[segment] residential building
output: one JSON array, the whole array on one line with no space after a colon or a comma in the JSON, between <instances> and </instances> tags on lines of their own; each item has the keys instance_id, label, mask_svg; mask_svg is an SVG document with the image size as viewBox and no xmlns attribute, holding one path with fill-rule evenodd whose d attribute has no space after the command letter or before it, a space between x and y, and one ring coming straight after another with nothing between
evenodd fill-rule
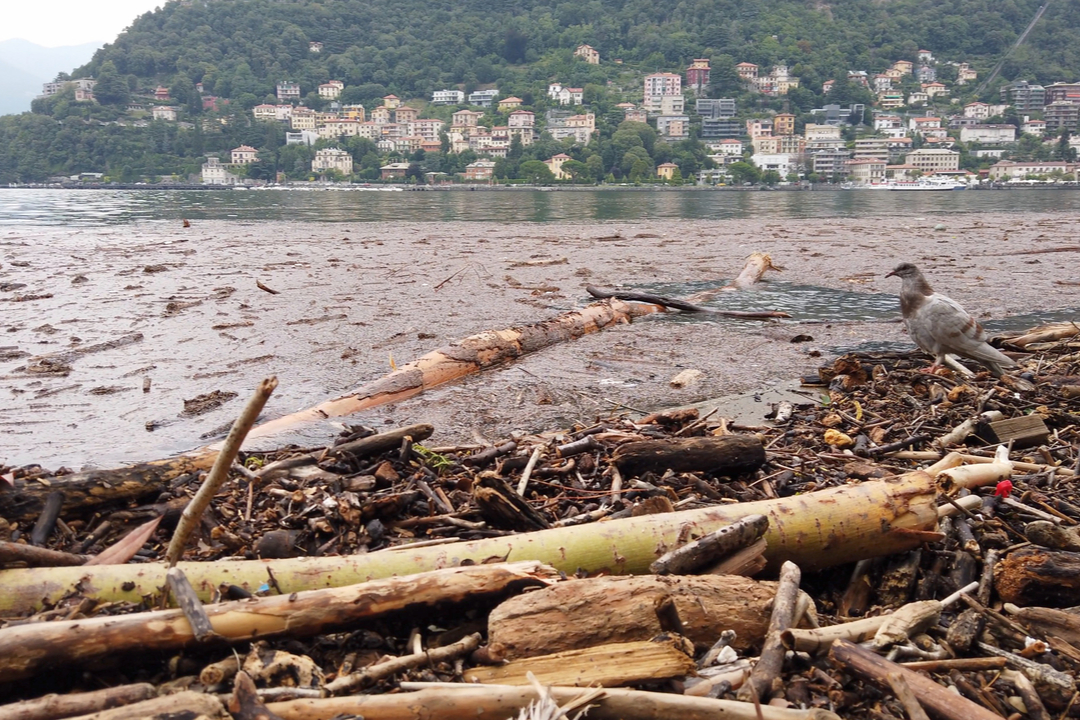
<instances>
[{"instance_id":1,"label":"residential building","mask_svg":"<svg viewBox=\"0 0 1080 720\"><path fill-rule=\"evenodd\" d=\"M870 88L868 72L859 70L849 70L847 74L849 83L868 89Z\"/></svg>"},{"instance_id":2,"label":"residential building","mask_svg":"<svg viewBox=\"0 0 1080 720\"><path fill-rule=\"evenodd\" d=\"M246 145L242 145L231 150L231 163L235 165L249 164L257 161L258 151L254 148Z\"/></svg>"},{"instance_id":3,"label":"residential building","mask_svg":"<svg viewBox=\"0 0 1080 720\"><path fill-rule=\"evenodd\" d=\"M563 153L559 153L548 160L544 161L556 179L564 179L570 176L562 171L562 165L567 161L572 159L571 157Z\"/></svg>"},{"instance_id":4,"label":"residential building","mask_svg":"<svg viewBox=\"0 0 1080 720\"><path fill-rule=\"evenodd\" d=\"M577 47L574 52L574 56L579 57L589 64L600 65L600 55L598 51L587 44L584 44Z\"/></svg>"},{"instance_id":5,"label":"residential building","mask_svg":"<svg viewBox=\"0 0 1080 720\"><path fill-rule=\"evenodd\" d=\"M1016 140L1016 126L1009 124L1003 124L991 125L985 124L963 127L960 131L960 141L965 143L974 142L985 144L996 144L1011 143Z\"/></svg>"},{"instance_id":6,"label":"residential building","mask_svg":"<svg viewBox=\"0 0 1080 720\"><path fill-rule=\"evenodd\" d=\"M974 118L984 120L990 117L989 111L990 106L986 103L976 101L965 105L963 113L965 117Z\"/></svg>"},{"instance_id":7,"label":"residential building","mask_svg":"<svg viewBox=\"0 0 1080 720\"><path fill-rule=\"evenodd\" d=\"M907 102L908 106L924 105L928 103L931 97L927 93L920 91L914 91L908 95Z\"/></svg>"},{"instance_id":8,"label":"residential building","mask_svg":"<svg viewBox=\"0 0 1080 720\"><path fill-rule=\"evenodd\" d=\"M685 115L661 115L656 118L657 126L657 132L662 136L666 138L679 140L688 138L690 125L689 117Z\"/></svg>"},{"instance_id":9,"label":"residential building","mask_svg":"<svg viewBox=\"0 0 1080 720\"><path fill-rule=\"evenodd\" d=\"M917 61L922 64L930 64L934 62L934 58L932 52L924 49L917 50Z\"/></svg>"},{"instance_id":10,"label":"residential building","mask_svg":"<svg viewBox=\"0 0 1080 720\"><path fill-rule=\"evenodd\" d=\"M425 151L425 153L436 153L441 152L441 140L430 140L422 139L420 145L421 149Z\"/></svg>"},{"instance_id":11,"label":"residential building","mask_svg":"<svg viewBox=\"0 0 1080 720\"><path fill-rule=\"evenodd\" d=\"M352 174L353 166L353 157L347 152L337 148L324 148L317 151L312 162L312 172L320 173L329 170L335 170L339 172L343 175L348 175Z\"/></svg>"},{"instance_id":12,"label":"residential building","mask_svg":"<svg viewBox=\"0 0 1080 720\"><path fill-rule=\"evenodd\" d=\"M696 93L700 94L709 86L711 69L709 58L703 58L701 59L694 59L686 71L686 82L687 86L694 89Z\"/></svg>"},{"instance_id":13,"label":"residential building","mask_svg":"<svg viewBox=\"0 0 1080 720\"><path fill-rule=\"evenodd\" d=\"M301 96L300 84L289 81L278 82L276 88L276 95L279 102L298 101Z\"/></svg>"},{"instance_id":14,"label":"residential building","mask_svg":"<svg viewBox=\"0 0 1080 720\"><path fill-rule=\"evenodd\" d=\"M903 93L896 91L887 91L879 94L877 106L884 110L894 110L902 107L905 103Z\"/></svg>"},{"instance_id":15,"label":"residential building","mask_svg":"<svg viewBox=\"0 0 1080 720\"><path fill-rule=\"evenodd\" d=\"M735 68L736 72L743 80L752 81L758 77L759 66L755 64L746 62L736 64Z\"/></svg>"},{"instance_id":16,"label":"residential building","mask_svg":"<svg viewBox=\"0 0 1080 720\"><path fill-rule=\"evenodd\" d=\"M795 115L788 113L779 113L773 117L773 133L781 136L794 135L795 131Z\"/></svg>"},{"instance_id":17,"label":"residential building","mask_svg":"<svg viewBox=\"0 0 1080 720\"><path fill-rule=\"evenodd\" d=\"M847 171L847 162L851 157L849 152L841 148L825 149L814 152L809 157L812 163L812 171L820 176L832 179L837 179L845 175Z\"/></svg>"},{"instance_id":18,"label":"residential building","mask_svg":"<svg viewBox=\"0 0 1080 720\"><path fill-rule=\"evenodd\" d=\"M1068 83L1061 82L1054 83L1045 87L1045 100L1046 104L1060 101L1065 102L1080 103L1080 83Z\"/></svg>"},{"instance_id":19,"label":"residential building","mask_svg":"<svg viewBox=\"0 0 1080 720\"><path fill-rule=\"evenodd\" d=\"M451 90L446 90L433 91L432 102L433 105L448 105L463 104L465 101L465 92L458 90Z\"/></svg>"},{"instance_id":20,"label":"residential building","mask_svg":"<svg viewBox=\"0 0 1080 720\"><path fill-rule=\"evenodd\" d=\"M713 119L734 117L737 113L736 102L734 98L717 98L713 99L705 98L700 98L696 100L695 109L696 113L704 118L708 118Z\"/></svg>"},{"instance_id":21,"label":"residential building","mask_svg":"<svg viewBox=\"0 0 1080 720\"><path fill-rule=\"evenodd\" d=\"M1047 162L1019 162L1004 160L995 164L989 168L989 178L994 180L1024 179L1030 177L1038 177L1047 176L1055 173L1068 175L1076 172L1077 164L1063 161Z\"/></svg>"},{"instance_id":22,"label":"residential building","mask_svg":"<svg viewBox=\"0 0 1080 720\"><path fill-rule=\"evenodd\" d=\"M380 178L384 180L397 179L403 179L409 167L409 163L391 163L380 168Z\"/></svg>"},{"instance_id":23,"label":"residential building","mask_svg":"<svg viewBox=\"0 0 1080 720\"><path fill-rule=\"evenodd\" d=\"M467 99L469 104L482 107L490 107L498 96L498 89L488 89L476 91L470 94Z\"/></svg>"},{"instance_id":24,"label":"residential building","mask_svg":"<svg viewBox=\"0 0 1080 720\"><path fill-rule=\"evenodd\" d=\"M913 139L909 137L902 136L898 137L888 137L887 142L888 156L890 160L896 160L906 155L913 148Z\"/></svg>"},{"instance_id":25,"label":"residential building","mask_svg":"<svg viewBox=\"0 0 1080 720\"><path fill-rule=\"evenodd\" d=\"M820 124L839 126L853 124L861 124L865 113L865 108L863 104L854 103L843 107L836 104L828 104L821 108L816 108L809 111L820 120Z\"/></svg>"},{"instance_id":26,"label":"residential building","mask_svg":"<svg viewBox=\"0 0 1080 720\"><path fill-rule=\"evenodd\" d=\"M216 157L208 157L202 166L201 171L201 183L208 185L236 185L240 183L240 178L236 175L230 172L226 166Z\"/></svg>"},{"instance_id":27,"label":"residential building","mask_svg":"<svg viewBox=\"0 0 1080 720\"><path fill-rule=\"evenodd\" d=\"M906 163L915 167L927 174L945 171L956 171L959 167L960 153L952 150L932 148L923 148L910 152L907 156Z\"/></svg>"},{"instance_id":28,"label":"residential building","mask_svg":"<svg viewBox=\"0 0 1080 720\"><path fill-rule=\"evenodd\" d=\"M644 77L644 106L647 111L653 112L661 110L661 104L663 96L682 96L681 76L673 73L656 73Z\"/></svg>"},{"instance_id":29,"label":"residential building","mask_svg":"<svg viewBox=\"0 0 1080 720\"><path fill-rule=\"evenodd\" d=\"M1002 101L1011 104L1019 111L1034 111L1041 110L1046 103L1046 92L1044 86L1032 84L1025 80L1019 80L1000 87L1000 94Z\"/></svg>"},{"instance_id":30,"label":"residential building","mask_svg":"<svg viewBox=\"0 0 1080 720\"><path fill-rule=\"evenodd\" d=\"M887 162L881 158L858 158L847 161L848 174L852 182L859 184L875 184L884 182Z\"/></svg>"},{"instance_id":31,"label":"residential building","mask_svg":"<svg viewBox=\"0 0 1080 720\"><path fill-rule=\"evenodd\" d=\"M783 178L793 173L797 173L799 169L797 158L795 155L783 154L770 154L760 153L752 156L751 159L756 166L763 171L775 170Z\"/></svg>"},{"instance_id":32,"label":"residential building","mask_svg":"<svg viewBox=\"0 0 1080 720\"><path fill-rule=\"evenodd\" d=\"M936 70L934 67L927 65L920 65L917 69L915 74L918 80L922 83L934 83L936 80Z\"/></svg>"},{"instance_id":33,"label":"residential building","mask_svg":"<svg viewBox=\"0 0 1080 720\"><path fill-rule=\"evenodd\" d=\"M322 98L330 100L335 100L340 96L344 88L344 84L342 81L334 80L318 85L318 95Z\"/></svg>"},{"instance_id":34,"label":"residential building","mask_svg":"<svg viewBox=\"0 0 1080 720\"><path fill-rule=\"evenodd\" d=\"M444 122L436 118L426 118L410 121L407 125L407 132L409 136L415 136L425 140L438 142L440 138L440 134L444 127Z\"/></svg>"},{"instance_id":35,"label":"residential building","mask_svg":"<svg viewBox=\"0 0 1080 720\"><path fill-rule=\"evenodd\" d=\"M925 92L931 99L939 95L948 95L948 89L944 84L937 82L928 82L921 85L924 94Z\"/></svg>"},{"instance_id":36,"label":"residential building","mask_svg":"<svg viewBox=\"0 0 1080 720\"><path fill-rule=\"evenodd\" d=\"M822 94L828 95L835 84L835 80L831 79L826 81L822 83Z\"/></svg>"},{"instance_id":37,"label":"residential building","mask_svg":"<svg viewBox=\"0 0 1080 720\"><path fill-rule=\"evenodd\" d=\"M903 75L911 75L913 68L913 63L906 60L898 60L892 64L892 69L898 71Z\"/></svg>"},{"instance_id":38,"label":"residential building","mask_svg":"<svg viewBox=\"0 0 1080 720\"><path fill-rule=\"evenodd\" d=\"M307 130L296 132L285 132L286 145L297 144L305 144L309 146L314 145L320 136L319 133Z\"/></svg>"},{"instance_id":39,"label":"residential building","mask_svg":"<svg viewBox=\"0 0 1080 720\"><path fill-rule=\"evenodd\" d=\"M358 120L346 118L330 118L322 121L317 127L318 137L329 138L350 137L359 135L362 123Z\"/></svg>"},{"instance_id":40,"label":"residential building","mask_svg":"<svg viewBox=\"0 0 1080 720\"><path fill-rule=\"evenodd\" d=\"M764 136L773 136L773 118L753 118L746 120L745 124L746 128L746 134L753 138Z\"/></svg>"},{"instance_id":41,"label":"residential building","mask_svg":"<svg viewBox=\"0 0 1080 720\"><path fill-rule=\"evenodd\" d=\"M803 137L792 135L784 136L763 136L752 139L751 143L756 153L771 154L802 154L806 148L806 142Z\"/></svg>"},{"instance_id":42,"label":"residential building","mask_svg":"<svg viewBox=\"0 0 1080 720\"><path fill-rule=\"evenodd\" d=\"M365 107L362 104L344 105L340 111L341 117L345 118L354 119L364 123L366 117Z\"/></svg>"},{"instance_id":43,"label":"residential building","mask_svg":"<svg viewBox=\"0 0 1080 720\"><path fill-rule=\"evenodd\" d=\"M873 92L880 94L893 89L893 78L885 74L876 74L873 79Z\"/></svg>"},{"instance_id":44,"label":"residential building","mask_svg":"<svg viewBox=\"0 0 1080 720\"><path fill-rule=\"evenodd\" d=\"M889 146L887 138L863 138L855 140L854 147L854 159L859 160L870 158L887 158L889 154Z\"/></svg>"},{"instance_id":45,"label":"residential building","mask_svg":"<svg viewBox=\"0 0 1080 720\"><path fill-rule=\"evenodd\" d=\"M317 112L304 106L298 106L293 109L290 119L290 125L293 130L317 130Z\"/></svg>"},{"instance_id":46,"label":"residential building","mask_svg":"<svg viewBox=\"0 0 1080 720\"><path fill-rule=\"evenodd\" d=\"M743 143L739 140L730 138L714 142L706 143L707 149L713 152L721 155L740 156L743 154Z\"/></svg>"},{"instance_id":47,"label":"residential building","mask_svg":"<svg viewBox=\"0 0 1080 720\"><path fill-rule=\"evenodd\" d=\"M479 111L461 110L452 114L452 127L476 127L480 118L485 114Z\"/></svg>"},{"instance_id":48,"label":"residential building","mask_svg":"<svg viewBox=\"0 0 1080 720\"><path fill-rule=\"evenodd\" d=\"M549 114L547 126L547 130L556 141L571 138L576 142L582 144L588 143L595 129L595 117L592 113L564 117L554 114Z\"/></svg>"},{"instance_id":49,"label":"residential building","mask_svg":"<svg viewBox=\"0 0 1080 720\"><path fill-rule=\"evenodd\" d=\"M742 134L742 127L739 121L733 117L726 118L703 118L701 122L701 129L700 134L703 139L718 138L739 138Z\"/></svg>"},{"instance_id":50,"label":"residential building","mask_svg":"<svg viewBox=\"0 0 1080 720\"><path fill-rule=\"evenodd\" d=\"M56 81L48 83L44 83L41 97L49 97L56 94L67 87L73 87L77 90L92 91L97 82L94 78L80 78L64 81Z\"/></svg>"},{"instance_id":51,"label":"residential building","mask_svg":"<svg viewBox=\"0 0 1080 720\"><path fill-rule=\"evenodd\" d=\"M86 90L76 87L74 91L74 98L76 102L95 102L95 97L92 90Z\"/></svg>"},{"instance_id":52,"label":"residential building","mask_svg":"<svg viewBox=\"0 0 1080 720\"><path fill-rule=\"evenodd\" d=\"M660 115L682 115L685 110L685 97L681 95L673 95L661 96L659 112Z\"/></svg>"},{"instance_id":53,"label":"residential building","mask_svg":"<svg viewBox=\"0 0 1080 720\"><path fill-rule=\"evenodd\" d=\"M912 131L918 133L922 133L929 129L937 129L941 128L941 118L929 116L927 117L912 117L909 121L909 126Z\"/></svg>"},{"instance_id":54,"label":"residential building","mask_svg":"<svg viewBox=\"0 0 1080 720\"><path fill-rule=\"evenodd\" d=\"M391 110L395 110L401 106L401 101L398 96L392 94L382 97L383 102L383 106Z\"/></svg>"},{"instance_id":55,"label":"residential building","mask_svg":"<svg viewBox=\"0 0 1080 720\"><path fill-rule=\"evenodd\" d=\"M466 166L465 175L465 180L470 181L491 181L496 163L490 160L482 159Z\"/></svg>"},{"instance_id":56,"label":"residential building","mask_svg":"<svg viewBox=\"0 0 1080 720\"><path fill-rule=\"evenodd\" d=\"M916 166L905 164L886 165L886 178L898 180L909 180L914 178L916 173L922 172Z\"/></svg>"},{"instance_id":57,"label":"residential building","mask_svg":"<svg viewBox=\"0 0 1080 720\"><path fill-rule=\"evenodd\" d=\"M520 108L523 103L523 99L513 96L511 97L500 100L498 104L498 112L511 112Z\"/></svg>"},{"instance_id":58,"label":"residential building","mask_svg":"<svg viewBox=\"0 0 1080 720\"><path fill-rule=\"evenodd\" d=\"M841 132L840 128L836 126L807 123L804 128L804 136L808 143L820 140L841 140Z\"/></svg>"},{"instance_id":59,"label":"residential building","mask_svg":"<svg viewBox=\"0 0 1080 720\"><path fill-rule=\"evenodd\" d=\"M172 122L177 120L177 111L175 107L171 106L155 106L152 110L152 116L154 120L159 120Z\"/></svg>"},{"instance_id":60,"label":"residential building","mask_svg":"<svg viewBox=\"0 0 1080 720\"><path fill-rule=\"evenodd\" d=\"M1057 101L1044 106L1043 111L1047 131L1056 131L1061 129L1076 130L1080 124L1080 104L1063 101Z\"/></svg>"},{"instance_id":61,"label":"residential building","mask_svg":"<svg viewBox=\"0 0 1080 720\"><path fill-rule=\"evenodd\" d=\"M971 69L968 63L960 63L957 67L957 76L956 85L964 85L977 79L977 73L975 70Z\"/></svg>"},{"instance_id":62,"label":"residential building","mask_svg":"<svg viewBox=\"0 0 1080 720\"><path fill-rule=\"evenodd\" d=\"M673 178L674 174L679 168L677 164L669 162L663 163L657 166L656 173L658 178L666 180L670 180Z\"/></svg>"},{"instance_id":63,"label":"residential building","mask_svg":"<svg viewBox=\"0 0 1080 720\"><path fill-rule=\"evenodd\" d=\"M394 110L394 122L398 124L407 124L415 121L418 117L420 111L415 108L402 105Z\"/></svg>"},{"instance_id":64,"label":"residential building","mask_svg":"<svg viewBox=\"0 0 1080 720\"><path fill-rule=\"evenodd\" d=\"M1045 134L1046 128L1046 122L1042 120L1032 119L1028 119L1023 122L1022 130L1024 133L1036 136L1041 136Z\"/></svg>"},{"instance_id":65,"label":"residential building","mask_svg":"<svg viewBox=\"0 0 1080 720\"><path fill-rule=\"evenodd\" d=\"M265 104L256 105L252 110L253 116L256 121L274 121L278 119L277 105Z\"/></svg>"},{"instance_id":66,"label":"residential building","mask_svg":"<svg viewBox=\"0 0 1080 720\"><path fill-rule=\"evenodd\" d=\"M166 87L158 85L154 92L154 96L155 100L162 101L167 101L171 99L169 91Z\"/></svg>"},{"instance_id":67,"label":"residential building","mask_svg":"<svg viewBox=\"0 0 1080 720\"><path fill-rule=\"evenodd\" d=\"M517 110L509 114L508 119L508 126L510 131L527 129L531 132L535 127L535 115L533 112L524 110Z\"/></svg>"}]
</instances>

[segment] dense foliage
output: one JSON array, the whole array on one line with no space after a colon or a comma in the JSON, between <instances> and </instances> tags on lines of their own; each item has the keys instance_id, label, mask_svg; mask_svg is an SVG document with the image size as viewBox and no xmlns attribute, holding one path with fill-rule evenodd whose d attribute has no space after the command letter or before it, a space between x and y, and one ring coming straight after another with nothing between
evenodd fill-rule
<instances>
[{"instance_id":1,"label":"dense foliage","mask_svg":"<svg viewBox=\"0 0 1080 720\"><path fill-rule=\"evenodd\" d=\"M306 105L320 107L316 86L334 78L347 84L341 101L370 104L387 93L426 98L436 89L496 84L504 96L514 93L539 112L546 108L545 86L551 79L586 88L586 99L597 116L601 141L589 150L558 146L584 164L595 154L589 175L634 173L674 158L684 176L703 160L692 144L636 146L619 133L617 102L640 99L641 74L661 70L681 72L694 57L713 58L713 93L741 94L733 64L746 60L764 66L785 62L804 83L787 98L789 110L802 113L821 103L820 84L856 68L873 74L925 47L941 60L970 62L985 77L1030 22L1042 0L891 0L887 3L858 0L683 0L666 4L640 0L488 0L173 0L143 16L71 77L96 76L98 107L63 95L35 102L35 113L0 118L0 182L41 180L50 175L96 170L117 178L194 172L203 154L221 152L243 142L261 149L263 163L292 173L311 150L283 148L282 129L256 125L246 111L271 97L279 80L299 82ZM1051 5L1026 42L1004 64L999 81L1024 77L1042 83L1076 79L1080 61L1080 0L1062 0ZM161 84L167 88L190 124L182 127L156 121L116 125L129 101ZM204 93L233 100L221 113L204 113L194 84L202 82ZM515 170L553 147L543 144L500 162L500 171ZM582 42L598 48L604 61L598 67L572 59L572 49ZM363 147L353 155L363 169L378 161L372 148ZM742 96L744 108L781 106L780 102ZM454 170L461 162L442 157L439 170ZM840 83L829 99L843 101L848 90ZM993 86L982 93L985 100L997 97ZM321 52L312 52L311 42L322 42Z\"/></svg>"}]
</instances>

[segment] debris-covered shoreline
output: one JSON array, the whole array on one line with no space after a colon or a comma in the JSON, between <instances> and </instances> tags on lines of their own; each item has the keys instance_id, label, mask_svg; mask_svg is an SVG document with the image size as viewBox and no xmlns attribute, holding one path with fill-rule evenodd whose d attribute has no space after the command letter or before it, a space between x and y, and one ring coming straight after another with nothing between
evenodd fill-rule
<instances>
[{"instance_id":1,"label":"debris-covered shoreline","mask_svg":"<svg viewBox=\"0 0 1080 720\"><path fill-rule=\"evenodd\" d=\"M198 597L180 610L162 610L165 548L202 475L200 467L139 488L132 477L98 478L117 498L59 510L66 477L35 468L0 468L10 487L1 490L0 651L0 717L70 717L115 703L132 714L100 717L159 717L156 695L170 693L167 709L210 717L510 717L536 697L594 706L586 717L643 717L900 718L926 710L934 717L1075 717L1080 624L1069 608L1080 604L1080 500L1074 488L1080 465L1080 346L1074 326L1005 338L1001 345L1022 367L999 378L923 372L930 360L917 353L846 354L802 381L812 396L805 403L777 404L770 422L746 427L705 409L613 416L540 434L516 433L484 443L441 445L431 424L391 429L349 425L332 446L243 453L207 509L179 567ZM58 714L18 705L57 691L77 709ZM690 559L665 554L726 529L728 538L703 542ZM608 690L565 689L573 684L610 686ZM201 618L209 620L210 632L198 640ZM111 564L88 563L106 551Z\"/></svg>"}]
</instances>

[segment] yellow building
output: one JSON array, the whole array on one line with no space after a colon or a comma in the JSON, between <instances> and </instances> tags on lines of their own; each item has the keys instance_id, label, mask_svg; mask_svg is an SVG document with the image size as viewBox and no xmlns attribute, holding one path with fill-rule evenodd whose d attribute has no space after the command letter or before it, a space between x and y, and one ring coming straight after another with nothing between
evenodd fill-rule
<instances>
[{"instance_id":1,"label":"yellow building","mask_svg":"<svg viewBox=\"0 0 1080 720\"><path fill-rule=\"evenodd\" d=\"M658 165L656 171L657 173L657 177L666 180L671 180L678 169L678 165L669 162Z\"/></svg>"},{"instance_id":2,"label":"yellow building","mask_svg":"<svg viewBox=\"0 0 1080 720\"><path fill-rule=\"evenodd\" d=\"M544 161L556 179L564 179L570 176L562 171L562 165L567 161L572 159L571 157L563 153L559 153L548 160Z\"/></svg>"}]
</instances>

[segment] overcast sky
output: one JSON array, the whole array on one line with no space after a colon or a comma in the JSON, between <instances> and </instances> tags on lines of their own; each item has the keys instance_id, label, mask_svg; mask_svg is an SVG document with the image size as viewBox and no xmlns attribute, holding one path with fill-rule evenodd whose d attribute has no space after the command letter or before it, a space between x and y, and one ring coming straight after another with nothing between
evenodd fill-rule
<instances>
[{"instance_id":1,"label":"overcast sky","mask_svg":"<svg viewBox=\"0 0 1080 720\"><path fill-rule=\"evenodd\" d=\"M112 41L140 15L164 4L166 0L1 0L0 5L0 41L17 37L47 47L56 47L95 42L102 44Z\"/></svg>"}]
</instances>

